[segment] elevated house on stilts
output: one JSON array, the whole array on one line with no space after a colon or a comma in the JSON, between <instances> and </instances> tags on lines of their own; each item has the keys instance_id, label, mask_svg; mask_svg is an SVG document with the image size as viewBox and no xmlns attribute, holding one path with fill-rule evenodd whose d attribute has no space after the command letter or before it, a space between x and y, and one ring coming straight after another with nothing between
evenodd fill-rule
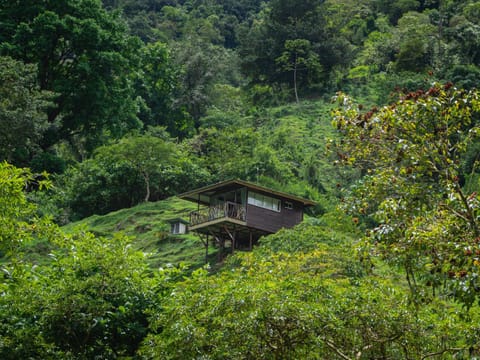
<instances>
[{"instance_id":1,"label":"elevated house on stilts","mask_svg":"<svg viewBox=\"0 0 480 360\"><path fill-rule=\"evenodd\" d=\"M214 242L220 249L219 255L222 256L229 247L231 254L238 250L251 250L261 236L274 233L280 229L293 227L303 220L304 208L316 204L312 201L257 185L249 182L238 180L229 180L187 192L179 195L180 198L197 203L197 210L191 212L188 230L197 233L203 241L208 256L209 243Z\"/></svg>"}]
</instances>

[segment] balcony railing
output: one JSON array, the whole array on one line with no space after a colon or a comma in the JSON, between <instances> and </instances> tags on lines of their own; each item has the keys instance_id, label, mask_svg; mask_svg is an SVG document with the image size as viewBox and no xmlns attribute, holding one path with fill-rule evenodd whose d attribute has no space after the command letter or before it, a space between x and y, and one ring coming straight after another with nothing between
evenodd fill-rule
<instances>
[{"instance_id":1,"label":"balcony railing","mask_svg":"<svg viewBox=\"0 0 480 360\"><path fill-rule=\"evenodd\" d=\"M236 203L230 202L225 202L225 203L209 207L198 211L194 211L190 213L190 226L194 226L211 221L218 219L224 218L237 219L235 220L245 221L246 215L245 206Z\"/></svg>"}]
</instances>

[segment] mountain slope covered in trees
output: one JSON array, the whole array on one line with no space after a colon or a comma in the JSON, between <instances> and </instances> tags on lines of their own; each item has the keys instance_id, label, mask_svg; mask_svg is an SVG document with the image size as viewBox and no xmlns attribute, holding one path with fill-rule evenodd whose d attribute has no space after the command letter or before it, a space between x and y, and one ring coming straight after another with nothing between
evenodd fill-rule
<instances>
[{"instance_id":1,"label":"mountain slope covered in trees","mask_svg":"<svg viewBox=\"0 0 480 360\"><path fill-rule=\"evenodd\" d=\"M0 270L0 358L5 359L138 359L389 359L467 359L480 357L480 207L479 186L480 54L480 1L438 0L103 0L1 1L0 6ZM316 201L302 225L263 238L253 252L234 254L218 264L214 254L203 268L203 247L194 235L168 236L167 219L187 213L191 206L173 197L182 192L231 178L246 180Z\"/></svg>"}]
</instances>

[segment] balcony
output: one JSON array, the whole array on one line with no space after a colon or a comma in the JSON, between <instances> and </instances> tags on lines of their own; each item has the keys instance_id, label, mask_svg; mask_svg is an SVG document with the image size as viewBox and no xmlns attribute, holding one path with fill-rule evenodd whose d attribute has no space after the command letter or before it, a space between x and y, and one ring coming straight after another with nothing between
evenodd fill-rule
<instances>
[{"instance_id":1,"label":"balcony","mask_svg":"<svg viewBox=\"0 0 480 360\"><path fill-rule=\"evenodd\" d=\"M225 203L213 206L203 209L196 211L190 212L190 230L199 227L204 224L211 223L217 223L222 220L233 220L233 222L246 222L246 210L245 206L237 203L231 202L225 202Z\"/></svg>"}]
</instances>

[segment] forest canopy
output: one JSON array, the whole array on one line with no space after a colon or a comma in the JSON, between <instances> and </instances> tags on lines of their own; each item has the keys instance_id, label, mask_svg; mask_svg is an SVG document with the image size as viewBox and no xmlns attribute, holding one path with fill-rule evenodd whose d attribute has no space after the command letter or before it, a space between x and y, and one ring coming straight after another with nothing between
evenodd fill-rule
<instances>
[{"instance_id":1,"label":"forest canopy","mask_svg":"<svg viewBox=\"0 0 480 360\"><path fill-rule=\"evenodd\" d=\"M5 359L231 359L463 359L480 357L480 204L479 131L480 109L480 1L472 0L226 0L25 0L0 2L0 274L0 358ZM191 208L175 195L209 184L232 179L244 180L314 201L300 225L262 238L252 252L238 252L223 258L214 253L205 257L202 242L195 234L170 235L168 220L186 217Z\"/></svg>"}]
</instances>

